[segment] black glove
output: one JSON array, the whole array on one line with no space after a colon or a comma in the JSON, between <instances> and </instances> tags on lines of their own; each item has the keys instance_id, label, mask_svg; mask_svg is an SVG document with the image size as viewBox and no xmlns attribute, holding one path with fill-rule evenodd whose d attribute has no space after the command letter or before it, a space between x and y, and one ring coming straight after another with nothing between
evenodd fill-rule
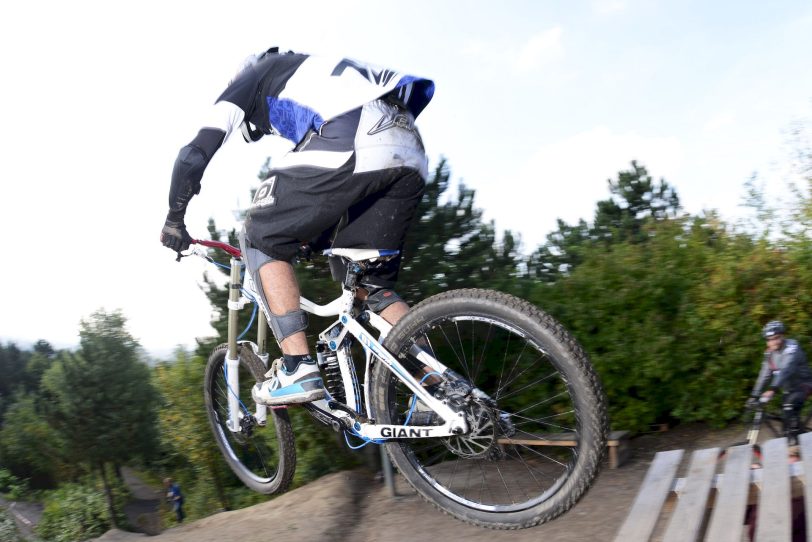
<instances>
[{"instance_id":1,"label":"black glove","mask_svg":"<svg viewBox=\"0 0 812 542\"><path fill-rule=\"evenodd\" d=\"M186 229L185 225L182 221L175 221L167 218L160 237L162 244L168 248L176 252L180 252L188 249L192 240Z\"/></svg>"}]
</instances>

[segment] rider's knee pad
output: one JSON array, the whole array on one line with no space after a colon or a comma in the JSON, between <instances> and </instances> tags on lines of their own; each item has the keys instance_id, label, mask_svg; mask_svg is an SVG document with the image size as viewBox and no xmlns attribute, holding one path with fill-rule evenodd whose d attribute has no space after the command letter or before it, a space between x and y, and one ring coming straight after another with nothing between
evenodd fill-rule
<instances>
[{"instance_id":1,"label":"rider's knee pad","mask_svg":"<svg viewBox=\"0 0 812 542\"><path fill-rule=\"evenodd\" d=\"M366 300L367 307L374 313L379 314L389 306L402 300L398 294L392 290L387 288L377 288L370 292Z\"/></svg>"},{"instance_id":2,"label":"rider's knee pad","mask_svg":"<svg viewBox=\"0 0 812 542\"><path fill-rule=\"evenodd\" d=\"M283 315L277 315L271 312L264 292L264 288L259 276L259 269L264 265L275 260L270 256L251 246L247 241L244 230L239 233L240 245L248 271L255 284L256 292L259 296L270 327L276 339L280 342L289 336L306 329L308 325L308 314L301 309L287 312Z\"/></svg>"},{"instance_id":3,"label":"rider's knee pad","mask_svg":"<svg viewBox=\"0 0 812 542\"><path fill-rule=\"evenodd\" d=\"M290 311L283 315L278 315L269 312L269 324L276 339L280 342L286 338L300 331L306 330L308 326L308 314L299 308L298 310Z\"/></svg>"}]
</instances>

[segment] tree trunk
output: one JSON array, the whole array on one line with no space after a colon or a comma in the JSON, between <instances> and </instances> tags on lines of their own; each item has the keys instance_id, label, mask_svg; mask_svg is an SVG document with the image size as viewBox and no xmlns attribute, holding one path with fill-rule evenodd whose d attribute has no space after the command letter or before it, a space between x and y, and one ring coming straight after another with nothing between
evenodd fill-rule
<instances>
[{"instance_id":1,"label":"tree trunk","mask_svg":"<svg viewBox=\"0 0 812 542\"><path fill-rule=\"evenodd\" d=\"M110 520L112 527L117 528L116 516L112 491L108 482L107 477L105 466L103 462L100 462L99 467L104 487L105 494L107 501Z\"/></svg>"},{"instance_id":2,"label":"tree trunk","mask_svg":"<svg viewBox=\"0 0 812 542\"><path fill-rule=\"evenodd\" d=\"M217 464L209 458L208 464L208 468L215 487L215 491L223 509L227 511L230 510L229 501L222 483L221 476Z\"/></svg>"}]
</instances>

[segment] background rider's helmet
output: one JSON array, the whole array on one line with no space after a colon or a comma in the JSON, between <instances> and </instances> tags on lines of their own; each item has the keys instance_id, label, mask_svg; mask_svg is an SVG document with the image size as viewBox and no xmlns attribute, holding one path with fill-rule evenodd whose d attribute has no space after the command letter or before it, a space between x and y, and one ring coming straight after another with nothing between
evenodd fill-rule
<instances>
[{"instance_id":1,"label":"background rider's helmet","mask_svg":"<svg viewBox=\"0 0 812 542\"><path fill-rule=\"evenodd\" d=\"M763 337L767 339L776 335L783 335L786 331L784 324L780 321L775 320L767 323L764 327L762 333Z\"/></svg>"}]
</instances>

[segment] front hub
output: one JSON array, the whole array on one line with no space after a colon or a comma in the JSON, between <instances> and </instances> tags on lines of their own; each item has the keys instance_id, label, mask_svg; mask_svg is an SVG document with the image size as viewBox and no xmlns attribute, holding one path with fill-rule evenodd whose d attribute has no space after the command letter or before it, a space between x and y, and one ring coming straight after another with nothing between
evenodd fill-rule
<instances>
[{"instance_id":1,"label":"front hub","mask_svg":"<svg viewBox=\"0 0 812 542\"><path fill-rule=\"evenodd\" d=\"M445 446L456 455L468 459L491 457L490 451L497 443L497 429L496 416L492 408L477 402L472 402L465 410L466 421L470 431L464 435L450 437L444 440Z\"/></svg>"}]
</instances>

